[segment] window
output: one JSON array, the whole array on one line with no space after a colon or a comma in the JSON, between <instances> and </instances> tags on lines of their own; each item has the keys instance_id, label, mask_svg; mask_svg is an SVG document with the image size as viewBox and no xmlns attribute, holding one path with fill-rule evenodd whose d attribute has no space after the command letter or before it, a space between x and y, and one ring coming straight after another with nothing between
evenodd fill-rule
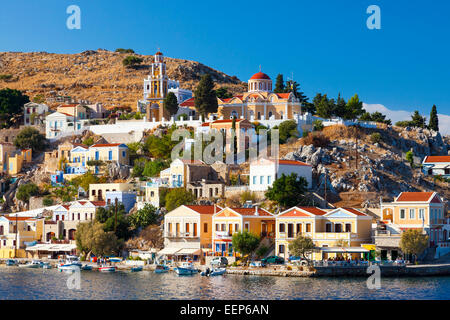
<instances>
[{"instance_id":1,"label":"window","mask_svg":"<svg viewBox=\"0 0 450 320\"><path fill-rule=\"evenodd\" d=\"M283 245L279 245L279 252L280 254L284 254L285 252L285 246Z\"/></svg>"},{"instance_id":2,"label":"window","mask_svg":"<svg viewBox=\"0 0 450 320\"><path fill-rule=\"evenodd\" d=\"M187 223L185 225L185 232L188 233L190 232L190 227L189 229L190 225L191 224Z\"/></svg>"},{"instance_id":3,"label":"window","mask_svg":"<svg viewBox=\"0 0 450 320\"><path fill-rule=\"evenodd\" d=\"M400 209L400 219L405 219L405 213L406 215L405 211L407 210L403 209Z\"/></svg>"},{"instance_id":4,"label":"window","mask_svg":"<svg viewBox=\"0 0 450 320\"><path fill-rule=\"evenodd\" d=\"M208 232L208 224L206 223L204 223L203 228L203 232L206 233Z\"/></svg>"},{"instance_id":5,"label":"window","mask_svg":"<svg viewBox=\"0 0 450 320\"><path fill-rule=\"evenodd\" d=\"M306 225L306 232L309 233L311 232L311 225L312 224L308 223Z\"/></svg>"},{"instance_id":6,"label":"window","mask_svg":"<svg viewBox=\"0 0 450 320\"><path fill-rule=\"evenodd\" d=\"M108 160L112 160L112 151L109 151L108 154Z\"/></svg>"},{"instance_id":7,"label":"window","mask_svg":"<svg viewBox=\"0 0 450 320\"><path fill-rule=\"evenodd\" d=\"M220 231L219 224L216 224L215 226L215 230L218 231Z\"/></svg>"},{"instance_id":8,"label":"window","mask_svg":"<svg viewBox=\"0 0 450 320\"><path fill-rule=\"evenodd\" d=\"M341 223L337 223L336 225L335 223L335 232L338 233L342 232L342 225Z\"/></svg>"},{"instance_id":9,"label":"window","mask_svg":"<svg viewBox=\"0 0 450 320\"><path fill-rule=\"evenodd\" d=\"M411 219L415 219L415 209L409 209L409 218Z\"/></svg>"},{"instance_id":10,"label":"window","mask_svg":"<svg viewBox=\"0 0 450 320\"><path fill-rule=\"evenodd\" d=\"M279 226L279 232L281 233L285 232L285 224L284 223L280 223Z\"/></svg>"},{"instance_id":11,"label":"window","mask_svg":"<svg viewBox=\"0 0 450 320\"><path fill-rule=\"evenodd\" d=\"M255 176L253 176L253 184L254 184L258 183L256 181L257 177Z\"/></svg>"},{"instance_id":12,"label":"window","mask_svg":"<svg viewBox=\"0 0 450 320\"><path fill-rule=\"evenodd\" d=\"M332 224L331 223L327 223L326 226L326 232L328 233L332 232Z\"/></svg>"},{"instance_id":13,"label":"window","mask_svg":"<svg viewBox=\"0 0 450 320\"><path fill-rule=\"evenodd\" d=\"M234 232L235 230L235 232L239 232L239 224L236 223L235 226Z\"/></svg>"},{"instance_id":14,"label":"window","mask_svg":"<svg viewBox=\"0 0 450 320\"><path fill-rule=\"evenodd\" d=\"M221 231L226 231L226 224L221 224Z\"/></svg>"},{"instance_id":15,"label":"window","mask_svg":"<svg viewBox=\"0 0 450 320\"><path fill-rule=\"evenodd\" d=\"M271 176L269 176L271 175L267 176L267 184L269 184L270 186L271 182Z\"/></svg>"},{"instance_id":16,"label":"window","mask_svg":"<svg viewBox=\"0 0 450 320\"><path fill-rule=\"evenodd\" d=\"M193 226L193 236L196 237L197 235L197 223L194 223Z\"/></svg>"},{"instance_id":17,"label":"window","mask_svg":"<svg viewBox=\"0 0 450 320\"><path fill-rule=\"evenodd\" d=\"M302 224L298 223L297 222L296 229L296 233L297 235L301 233L302 231Z\"/></svg>"},{"instance_id":18,"label":"window","mask_svg":"<svg viewBox=\"0 0 450 320\"><path fill-rule=\"evenodd\" d=\"M246 222L244 225L244 229L245 231L249 231L249 222Z\"/></svg>"},{"instance_id":19,"label":"window","mask_svg":"<svg viewBox=\"0 0 450 320\"><path fill-rule=\"evenodd\" d=\"M59 215L56 215L56 219L54 220L58 221L59 219Z\"/></svg>"},{"instance_id":20,"label":"window","mask_svg":"<svg viewBox=\"0 0 450 320\"><path fill-rule=\"evenodd\" d=\"M122 151L122 157L124 157L125 159L126 155L126 151Z\"/></svg>"},{"instance_id":21,"label":"window","mask_svg":"<svg viewBox=\"0 0 450 320\"><path fill-rule=\"evenodd\" d=\"M260 176L260 184L264 184L264 176Z\"/></svg>"},{"instance_id":22,"label":"window","mask_svg":"<svg viewBox=\"0 0 450 320\"><path fill-rule=\"evenodd\" d=\"M345 226L345 232L351 232L352 227L351 229L351 223L346 223Z\"/></svg>"}]
</instances>

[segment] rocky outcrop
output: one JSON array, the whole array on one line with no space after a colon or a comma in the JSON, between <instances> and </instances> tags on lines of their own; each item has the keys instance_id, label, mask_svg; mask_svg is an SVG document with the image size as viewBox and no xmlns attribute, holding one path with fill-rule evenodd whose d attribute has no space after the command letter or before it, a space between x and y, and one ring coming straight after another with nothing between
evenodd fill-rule
<instances>
[{"instance_id":1,"label":"rocky outcrop","mask_svg":"<svg viewBox=\"0 0 450 320\"><path fill-rule=\"evenodd\" d=\"M129 178L130 174L130 166L122 165L116 162L111 162L113 163L109 163L106 170L110 179L114 180L118 179L125 180Z\"/></svg>"}]
</instances>

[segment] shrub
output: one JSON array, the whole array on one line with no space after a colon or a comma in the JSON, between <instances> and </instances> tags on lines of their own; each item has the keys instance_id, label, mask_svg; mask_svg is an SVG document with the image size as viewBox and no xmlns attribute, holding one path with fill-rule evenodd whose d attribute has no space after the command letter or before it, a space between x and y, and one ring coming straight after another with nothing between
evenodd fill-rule
<instances>
[{"instance_id":1,"label":"shrub","mask_svg":"<svg viewBox=\"0 0 450 320\"><path fill-rule=\"evenodd\" d=\"M39 195L39 190L38 186L32 183L28 183L28 184L21 185L18 189L16 194L16 198L22 201L27 201L31 198L30 197Z\"/></svg>"},{"instance_id":2,"label":"shrub","mask_svg":"<svg viewBox=\"0 0 450 320\"><path fill-rule=\"evenodd\" d=\"M314 120L313 125L314 132L315 131L319 131L323 130L324 126L322 121L320 120Z\"/></svg>"},{"instance_id":3,"label":"shrub","mask_svg":"<svg viewBox=\"0 0 450 320\"><path fill-rule=\"evenodd\" d=\"M260 258L261 256L261 258L265 256L269 249L268 247L262 245L262 246L257 249L256 253Z\"/></svg>"},{"instance_id":4,"label":"shrub","mask_svg":"<svg viewBox=\"0 0 450 320\"><path fill-rule=\"evenodd\" d=\"M306 137L301 139L301 144L305 145L309 145L311 144L315 146L313 147L326 147L330 144L330 140L321 132L310 132Z\"/></svg>"},{"instance_id":5,"label":"shrub","mask_svg":"<svg viewBox=\"0 0 450 320\"><path fill-rule=\"evenodd\" d=\"M142 63L143 59L136 56L127 56L122 62L125 67L129 67L130 68L135 67L140 64Z\"/></svg>"},{"instance_id":6,"label":"shrub","mask_svg":"<svg viewBox=\"0 0 450 320\"><path fill-rule=\"evenodd\" d=\"M255 202L256 200L256 196L253 192L249 191L245 191L241 193L240 198L242 203L246 203L244 202L249 201Z\"/></svg>"},{"instance_id":7,"label":"shrub","mask_svg":"<svg viewBox=\"0 0 450 320\"><path fill-rule=\"evenodd\" d=\"M25 149L30 148L34 151L40 151L44 150L47 144L47 140L45 135L41 134L37 129L31 127L27 127L22 130L18 134L14 141L15 146L20 149Z\"/></svg>"},{"instance_id":8,"label":"shrub","mask_svg":"<svg viewBox=\"0 0 450 320\"><path fill-rule=\"evenodd\" d=\"M9 80L12 78L12 75L10 74L0 74L0 80L6 80L4 81Z\"/></svg>"},{"instance_id":9,"label":"shrub","mask_svg":"<svg viewBox=\"0 0 450 320\"><path fill-rule=\"evenodd\" d=\"M94 141L92 137L90 137L86 138L84 141L83 139L83 144L87 146L90 146L94 144Z\"/></svg>"},{"instance_id":10,"label":"shrub","mask_svg":"<svg viewBox=\"0 0 450 320\"><path fill-rule=\"evenodd\" d=\"M49 206L53 205L53 199L48 197L47 197L43 199L43 205L45 206Z\"/></svg>"},{"instance_id":11,"label":"shrub","mask_svg":"<svg viewBox=\"0 0 450 320\"><path fill-rule=\"evenodd\" d=\"M381 138L382 138L380 133L376 132L371 134L370 138L373 144L374 143L379 143L381 142Z\"/></svg>"},{"instance_id":12,"label":"shrub","mask_svg":"<svg viewBox=\"0 0 450 320\"><path fill-rule=\"evenodd\" d=\"M134 53L136 52L132 49L117 48L115 51L115 52L124 53Z\"/></svg>"}]
</instances>

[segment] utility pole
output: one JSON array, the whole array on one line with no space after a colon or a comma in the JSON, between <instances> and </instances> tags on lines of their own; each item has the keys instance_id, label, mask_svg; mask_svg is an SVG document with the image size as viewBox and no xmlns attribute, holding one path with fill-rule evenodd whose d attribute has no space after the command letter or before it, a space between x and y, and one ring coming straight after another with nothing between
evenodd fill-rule
<instances>
[{"instance_id":1,"label":"utility pole","mask_svg":"<svg viewBox=\"0 0 450 320\"><path fill-rule=\"evenodd\" d=\"M15 258L17 258L17 249L18 233L18 216L16 212L16 217L15 221L16 223L15 230L16 228L15 233L16 233L15 236Z\"/></svg>"},{"instance_id":2,"label":"utility pole","mask_svg":"<svg viewBox=\"0 0 450 320\"><path fill-rule=\"evenodd\" d=\"M114 233L116 233L117 223L117 216L118 204L118 200L119 199L115 198L115 220L114 229Z\"/></svg>"},{"instance_id":3,"label":"utility pole","mask_svg":"<svg viewBox=\"0 0 450 320\"><path fill-rule=\"evenodd\" d=\"M325 208L327 208L327 172L325 169L325 176L324 191Z\"/></svg>"},{"instance_id":4,"label":"utility pole","mask_svg":"<svg viewBox=\"0 0 450 320\"><path fill-rule=\"evenodd\" d=\"M356 132L356 137L355 152L356 152L355 161L356 169L358 169L358 135Z\"/></svg>"}]
</instances>

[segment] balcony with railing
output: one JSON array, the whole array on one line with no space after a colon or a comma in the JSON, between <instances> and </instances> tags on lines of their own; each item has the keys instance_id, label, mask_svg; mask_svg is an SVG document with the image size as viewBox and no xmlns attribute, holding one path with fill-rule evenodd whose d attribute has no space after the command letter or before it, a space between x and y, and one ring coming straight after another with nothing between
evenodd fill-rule
<instances>
[{"instance_id":1,"label":"balcony with railing","mask_svg":"<svg viewBox=\"0 0 450 320\"><path fill-rule=\"evenodd\" d=\"M164 237L169 238L184 238L195 239L199 238L199 235L191 232L165 232L164 235Z\"/></svg>"}]
</instances>

